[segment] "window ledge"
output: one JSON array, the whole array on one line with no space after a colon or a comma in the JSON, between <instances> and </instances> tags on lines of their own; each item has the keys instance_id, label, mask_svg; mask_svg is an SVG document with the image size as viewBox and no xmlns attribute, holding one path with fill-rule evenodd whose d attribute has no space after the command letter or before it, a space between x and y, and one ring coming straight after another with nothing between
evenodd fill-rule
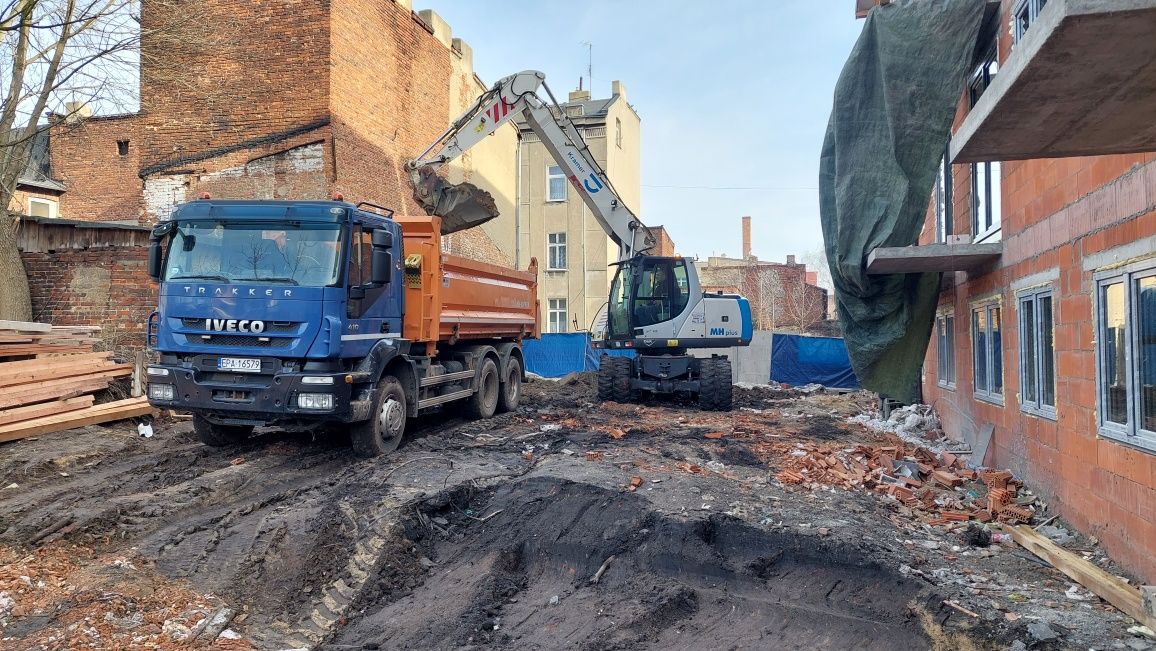
<instances>
[{"instance_id":1,"label":"window ledge","mask_svg":"<svg viewBox=\"0 0 1156 651\"><path fill-rule=\"evenodd\" d=\"M937 381L937 386L944 389L952 391L956 390L956 383L950 383L941 381Z\"/></svg>"},{"instance_id":2,"label":"window ledge","mask_svg":"<svg viewBox=\"0 0 1156 651\"><path fill-rule=\"evenodd\" d=\"M544 269L547 272L564 272L568 271L568 268L557 268L552 267Z\"/></svg>"},{"instance_id":3,"label":"window ledge","mask_svg":"<svg viewBox=\"0 0 1156 651\"><path fill-rule=\"evenodd\" d=\"M545 203L565 203L567 199L547 199L546 198Z\"/></svg>"},{"instance_id":4,"label":"window ledge","mask_svg":"<svg viewBox=\"0 0 1156 651\"><path fill-rule=\"evenodd\" d=\"M1036 408L1021 404L1020 411L1026 414L1052 421L1057 421L1058 419L1057 413L1055 409L1047 408Z\"/></svg>"},{"instance_id":5,"label":"window ledge","mask_svg":"<svg viewBox=\"0 0 1156 651\"><path fill-rule=\"evenodd\" d=\"M974 393L973 396L976 400L1001 407L1005 407L1005 401L1002 395L986 394Z\"/></svg>"},{"instance_id":6,"label":"window ledge","mask_svg":"<svg viewBox=\"0 0 1156 651\"><path fill-rule=\"evenodd\" d=\"M1112 441L1116 443L1151 453L1156 453L1156 438L1140 435L1129 435L1101 427L1099 431L1100 438Z\"/></svg>"}]
</instances>

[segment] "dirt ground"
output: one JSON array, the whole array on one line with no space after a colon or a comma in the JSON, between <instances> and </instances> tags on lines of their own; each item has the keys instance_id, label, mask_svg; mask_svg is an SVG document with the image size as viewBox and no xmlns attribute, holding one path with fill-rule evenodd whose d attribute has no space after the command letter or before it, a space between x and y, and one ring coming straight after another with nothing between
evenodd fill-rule
<instances>
[{"instance_id":1,"label":"dirt ground","mask_svg":"<svg viewBox=\"0 0 1156 651\"><path fill-rule=\"evenodd\" d=\"M413 421L404 447L387 459L359 460L340 442L312 440L309 435L267 432L234 449L212 449L195 442L187 422L158 423L155 438L139 438L131 424L83 429L0 445L0 648L7 649L897 649L1146 649L1149 643L1126 632L1135 623L1013 544L967 547L958 532L922 523L893 498L867 491L779 483L783 443L874 444L885 436L847 420L875 406L868 394L801 393L774 389L736 389L736 411L708 414L673 401L638 405L596 404L591 376L538 382L527 385L521 410L478 423L437 415ZM1093 541L1076 537L1065 545L1118 574Z\"/></svg>"}]
</instances>

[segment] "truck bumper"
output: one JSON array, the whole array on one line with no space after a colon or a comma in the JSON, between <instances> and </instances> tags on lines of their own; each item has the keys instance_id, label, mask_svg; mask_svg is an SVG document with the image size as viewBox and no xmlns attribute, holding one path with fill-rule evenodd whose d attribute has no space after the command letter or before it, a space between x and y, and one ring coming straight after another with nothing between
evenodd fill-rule
<instances>
[{"instance_id":1,"label":"truck bumper","mask_svg":"<svg viewBox=\"0 0 1156 651\"><path fill-rule=\"evenodd\" d=\"M351 385L346 381L347 373L277 371L270 373L246 373L209 371L197 368L195 364L153 364L148 367L148 402L155 407L194 412L212 422L229 425L269 425L296 422L347 422L365 418L365 401L353 400Z\"/></svg>"}]
</instances>

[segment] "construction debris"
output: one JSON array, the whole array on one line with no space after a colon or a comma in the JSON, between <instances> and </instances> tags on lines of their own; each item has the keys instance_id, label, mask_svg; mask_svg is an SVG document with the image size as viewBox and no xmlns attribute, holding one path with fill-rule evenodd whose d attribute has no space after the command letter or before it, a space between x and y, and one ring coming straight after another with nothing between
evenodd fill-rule
<instances>
[{"instance_id":1,"label":"construction debris","mask_svg":"<svg viewBox=\"0 0 1156 651\"><path fill-rule=\"evenodd\" d=\"M133 365L114 362L109 352L94 352L99 326L52 326L48 324L0 321L0 442L149 414L153 411L145 398L133 398L97 404L95 393L108 389L111 382L133 374Z\"/></svg>"},{"instance_id":2,"label":"construction debris","mask_svg":"<svg viewBox=\"0 0 1156 651\"><path fill-rule=\"evenodd\" d=\"M892 436L882 445L858 445L851 447L813 442L771 444L770 448L784 459L785 467L775 477L784 484L837 486L849 490L869 490L888 495L914 511L925 515L928 524L938 525L975 520L982 522L1030 523L1035 515L1032 507L1016 502L1022 484L1014 479L1010 471L983 470L978 472L968 469L960 457L948 451L936 453L924 446L912 444L896 436Z\"/></svg>"}]
</instances>

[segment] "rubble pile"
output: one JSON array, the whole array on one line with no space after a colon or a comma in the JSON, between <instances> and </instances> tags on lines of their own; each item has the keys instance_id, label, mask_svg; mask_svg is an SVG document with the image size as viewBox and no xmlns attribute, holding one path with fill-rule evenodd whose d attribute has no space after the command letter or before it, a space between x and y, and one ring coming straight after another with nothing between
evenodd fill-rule
<instances>
[{"instance_id":1,"label":"rubble pile","mask_svg":"<svg viewBox=\"0 0 1156 651\"><path fill-rule=\"evenodd\" d=\"M1010 471L982 469L978 472L968 468L962 457L946 451L936 453L926 447L909 443L892 435L880 444L862 444L851 446L815 442L770 444L770 449L783 459L781 471L775 477L784 484L839 487L849 490L868 490L887 495L917 513L923 514L928 524L938 525L975 520L981 522L1030 523L1036 513L1031 506L1036 499L1029 495L1019 496L1022 486Z\"/></svg>"}]
</instances>

